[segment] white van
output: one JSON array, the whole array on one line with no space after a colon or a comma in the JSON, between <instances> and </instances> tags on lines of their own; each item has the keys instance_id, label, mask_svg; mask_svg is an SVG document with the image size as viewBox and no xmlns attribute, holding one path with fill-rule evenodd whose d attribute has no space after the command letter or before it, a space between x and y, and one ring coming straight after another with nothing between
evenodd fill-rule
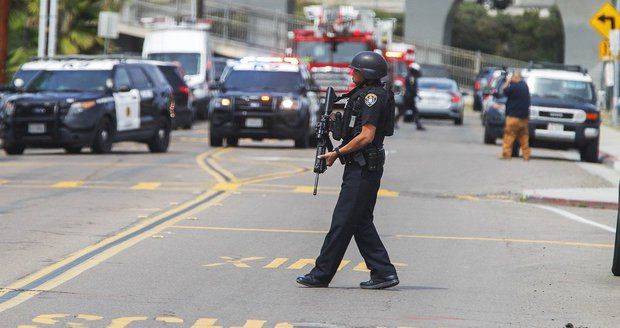
<instances>
[{"instance_id":1,"label":"white van","mask_svg":"<svg viewBox=\"0 0 620 328\"><path fill-rule=\"evenodd\" d=\"M206 117L207 109L209 101L208 85L213 79L213 70L212 59L213 55L210 37L207 31L190 27L174 26L150 31L146 36L144 41L142 54L143 58L151 59L168 62L177 62L183 68L185 81L191 89L194 97L192 106L199 117Z\"/></svg>"}]
</instances>

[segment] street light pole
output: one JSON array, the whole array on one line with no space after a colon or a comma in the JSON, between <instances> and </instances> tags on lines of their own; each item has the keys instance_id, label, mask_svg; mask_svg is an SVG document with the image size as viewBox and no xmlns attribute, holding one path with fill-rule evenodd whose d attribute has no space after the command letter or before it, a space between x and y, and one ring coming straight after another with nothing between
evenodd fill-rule
<instances>
[{"instance_id":1,"label":"street light pole","mask_svg":"<svg viewBox=\"0 0 620 328\"><path fill-rule=\"evenodd\" d=\"M6 68L8 53L8 40L9 34L8 27L9 15L9 11L10 5L9 0L0 0L0 84L6 83Z\"/></svg>"},{"instance_id":2,"label":"street light pole","mask_svg":"<svg viewBox=\"0 0 620 328\"><path fill-rule=\"evenodd\" d=\"M40 0L39 15L38 41L38 57L44 57L46 53L47 30L48 8L48 0Z\"/></svg>"},{"instance_id":3,"label":"street light pole","mask_svg":"<svg viewBox=\"0 0 620 328\"><path fill-rule=\"evenodd\" d=\"M52 57L56 55L57 39L58 15L58 0L50 0L49 26L48 51L48 56Z\"/></svg>"}]
</instances>

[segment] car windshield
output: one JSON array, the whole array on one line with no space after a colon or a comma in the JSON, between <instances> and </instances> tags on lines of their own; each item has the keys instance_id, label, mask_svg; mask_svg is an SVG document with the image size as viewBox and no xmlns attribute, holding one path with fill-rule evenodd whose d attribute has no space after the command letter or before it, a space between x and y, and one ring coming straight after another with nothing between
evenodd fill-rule
<instances>
[{"instance_id":1,"label":"car windshield","mask_svg":"<svg viewBox=\"0 0 620 328\"><path fill-rule=\"evenodd\" d=\"M419 89L423 89L442 90L452 91L455 89L455 85L453 83L446 81L438 81L426 80L422 78L422 79L419 80L419 84L418 85Z\"/></svg>"},{"instance_id":2,"label":"car windshield","mask_svg":"<svg viewBox=\"0 0 620 328\"><path fill-rule=\"evenodd\" d=\"M23 80L25 85L27 85L37 74L41 72L41 70L20 70L15 73L14 79L21 79Z\"/></svg>"},{"instance_id":3,"label":"car windshield","mask_svg":"<svg viewBox=\"0 0 620 328\"><path fill-rule=\"evenodd\" d=\"M149 59L175 63L180 65L183 69L185 75L196 75L200 73L200 54L196 53L152 53L148 55Z\"/></svg>"},{"instance_id":4,"label":"car windshield","mask_svg":"<svg viewBox=\"0 0 620 328\"><path fill-rule=\"evenodd\" d=\"M259 91L269 91L292 92L297 91L302 84L302 80L299 72L286 72L264 71L231 71L226 77L223 85L225 89L230 90Z\"/></svg>"},{"instance_id":5,"label":"car windshield","mask_svg":"<svg viewBox=\"0 0 620 328\"><path fill-rule=\"evenodd\" d=\"M573 101L589 103L594 103L594 94L592 85L590 82L582 81L564 80L544 78L534 77L527 78L527 83L532 97L545 98L553 98L568 101Z\"/></svg>"},{"instance_id":6,"label":"car windshield","mask_svg":"<svg viewBox=\"0 0 620 328\"><path fill-rule=\"evenodd\" d=\"M297 56L307 62L329 63L334 62L340 63L344 62L349 63L358 52L369 50L367 43L357 42L339 42L335 43L335 51L332 53L332 43L316 42L299 42L297 45Z\"/></svg>"},{"instance_id":7,"label":"car windshield","mask_svg":"<svg viewBox=\"0 0 620 328\"><path fill-rule=\"evenodd\" d=\"M43 91L64 92L106 91L106 80L111 78L111 71L107 70L59 70L57 71L43 71L34 78L27 87L27 92L39 92Z\"/></svg>"}]
</instances>

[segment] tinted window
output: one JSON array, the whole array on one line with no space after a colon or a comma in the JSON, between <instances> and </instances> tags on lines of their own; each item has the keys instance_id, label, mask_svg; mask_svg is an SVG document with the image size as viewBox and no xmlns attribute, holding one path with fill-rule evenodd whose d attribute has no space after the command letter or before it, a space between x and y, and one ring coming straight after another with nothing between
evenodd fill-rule
<instances>
[{"instance_id":1,"label":"tinted window","mask_svg":"<svg viewBox=\"0 0 620 328\"><path fill-rule=\"evenodd\" d=\"M131 81L129 77L129 75L126 69L122 68L117 68L114 75L114 86L117 88L123 86L127 86L131 87Z\"/></svg>"},{"instance_id":2,"label":"tinted window","mask_svg":"<svg viewBox=\"0 0 620 328\"><path fill-rule=\"evenodd\" d=\"M422 76L429 77L450 77L449 74L448 70L444 67L440 66L428 65L422 65L421 68Z\"/></svg>"},{"instance_id":3,"label":"tinted window","mask_svg":"<svg viewBox=\"0 0 620 328\"><path fill-rule=\"evenodd\" d=\"M594 103L594 93L592 84L590 82L552 79L535 77L531 77L526 80L532 97L549 98L554 98L568 101L572 101Z\"/></svg>"},{"instance_id":4,"label":"tinted window","mask_svg":"<svg viewBox=\"0 0 620 328\"><path fill-rule=\"evenodd\" d=\"M151 88L152 86L151 82L150 82L145 74L140 67L132 66L132 67L128 67L129 74L133 82L135 87L139 89L144 89Z\"/></svg>"},{"instance_id":5,"label":"tinted window","mask_svg":"<svg viewBox=\"0 0 620 328\"><path fill-rule=\"evenodd\" d=\"M35 77L27 87L28 92L50 91L61 92L106 91L106 80L111 77L111 71L93 70L73 70L71 71L43 71Z\"/></svg>"},{"instance_id":6,"label":"tinted window","mask_svg":"<svg viewBox=\"0 0 620 328\"><path fill-rule=\"evenodd\" d=\"M160 71L161 71L170 85L176 89L180 86L186 85L184 81L181 77L176 67L172 66L159 66Z\"/></svg>"},{"instance_id":7,"label":"tinted window","mask_svg":"<svg viewBox=\"0 0 620 328\"><path fill-rule=\"evenodd\" d=\"M323 63L336 62L350 62L357 53L368 50L368 46L366 43L356 42L341 42L335 43L335 52L331 43L315 42L299 42L297 45L297 56L307 62L319 62Z\"/></svg>"},{"instance_id":8,"label":"tinted window","mask_svg":"<svg viewBox=\"0 0 620 328\"><path fill-rule=\"evenodd\" d=\"M218 81L227 65L227 60L219 60L219 59L213 61L214 67L214 79Z\"/></svg>"},{"instance_id":9,"label":"tinted window","mask_svg":"<svg viewBox=\"0 0 620 328\"><path fill-rule=\"evenodd\" d=\"M302 83L300 72L285 72L263 71L236 71L232 70L226 77L224 83L224 87L229 90L237 90L258 91L269 90L273 91L292 92L297 91Z\"/></svg>"},{"instance_id":10,"label":"tinted window","mask_svg":"<svg viewBox=\"0 0 620 328\"><path fill-rule=\"evenodd\" d=\"M456 89L456 85L452 82L446 81L438 81L426 80L422 78L422 79L419 80L418 85L420 89L433 89L444 90L453 91Z\"/></svg>"},{"instance_id":11,"label":"tinted window","mask_svg":"<svg viewBox=\"0 0 620 328\"><path fill-rule=\"evenodd\" d=\"M20 70L15 73L14 79L22 79L25 83L26 86L32 79L35 75L41 72L41 70Z\"/></svg>"},{"instance_id":12,"label":"tinted window","mask_svg":"<svg viewBox=\"0 0 620 328\"><path fill-rule=\"evenodd\" d=\"M152 65L144 65L143 68L152 82L154 82L158 86L166 86L169 84L167 80L160 70L156 66Z\"/></svg>"},{"instance_id":13,"label":"tinted window","mask_svg":"<svg viewBox=\"0 0 620 328\"><path fill-rule=\"evenodd\" d=\"M200 54L196 53L155 53L147 55L150 60L151 59L179 64L183 69L185 75L196 75L200 73Z\"/></svg>"}]
</instances>

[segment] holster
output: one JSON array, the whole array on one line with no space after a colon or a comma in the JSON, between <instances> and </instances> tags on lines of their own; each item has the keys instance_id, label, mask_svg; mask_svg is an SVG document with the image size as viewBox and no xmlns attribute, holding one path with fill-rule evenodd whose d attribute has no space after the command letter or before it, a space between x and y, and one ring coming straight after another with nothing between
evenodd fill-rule
<instances>
[{"instance_id":1,"label":"holster","mask_svg":"<svg viewBox=\"0 0 620 328\"><path fill-rule=\"evenodd\" d=\"M362 150L361 153L364 155L367 166L368 171L379 171L383 166L385 162L385 149L379 149L375 147L369 147Z\"/></svg>"}]
</instances>

